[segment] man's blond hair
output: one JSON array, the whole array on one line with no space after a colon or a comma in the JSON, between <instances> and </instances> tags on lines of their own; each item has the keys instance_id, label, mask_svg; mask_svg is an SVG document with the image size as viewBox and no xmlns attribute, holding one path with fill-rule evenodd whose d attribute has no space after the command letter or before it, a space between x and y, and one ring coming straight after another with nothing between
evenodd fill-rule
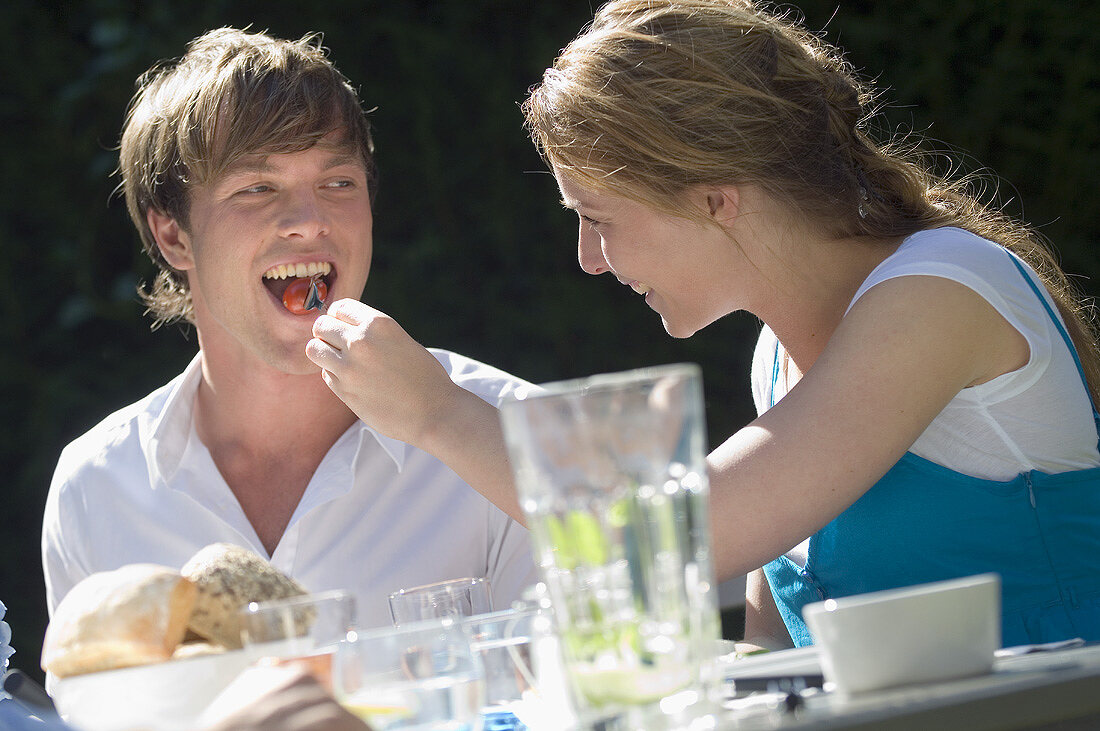
<instances>
[{"instance_id":1,"label":"man's blond hair","mask_svg":"<svg viewBox=\"0 0 1100 731\"><path fill-rule=\"evenodd\" d=\"M138 79L137 91L128 110L120 147L120 175L129 213L141 237L144 249L159 269L151 288L140 292L156 325L177 320L193 321L191 295L186 277L163 258L145 216L151 208L176 220L186 231L189 226L189 189L214 181L244 155L295 152L310 148L335 131L341 143L363 159L372 196L376 187L370 126L355 91L327 57L319 35L310 34L297 41L278 40L266 34L221 27L192 41L185 55L176 61L155 66Z\"/></svg>"}]
</instances>

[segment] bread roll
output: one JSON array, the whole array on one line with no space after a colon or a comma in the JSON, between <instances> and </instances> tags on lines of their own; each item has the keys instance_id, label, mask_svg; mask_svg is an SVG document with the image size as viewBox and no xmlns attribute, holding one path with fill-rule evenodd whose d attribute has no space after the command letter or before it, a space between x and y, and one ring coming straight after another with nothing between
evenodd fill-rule
<instances>
[{"instance_id":1,"label":"bread roll","mask_svg":"<svg viewBox=\"0 0 1100 731\"><path fill-rule=\"evenodd\" d=\"M196 596L196 587L173 569L155 564L131 564L116 570L91 574L72 588L57 607L47 629L43 645L42 668L61 677L165 661L169 659L184 635Z\"/></svg>"},{"instance_id":2,"label":"bread roll","mask_svg":"<svg viewBox=\"0 0 1100 731\"><path fill-rule=\"evenodd\" d=\"M307 593L300 585L253 552L234 544L218 543L204 547L184 565L180 573L197 586L198 593L189 626L190 631L233 650L242 647L240 611L251 602L261 602L301 595Z\"/></svg>"},{"instance_id":3,"label":"bread roll","mask_svg":"<svg viewBox=\"0 0 1100 731\"><path fill-rule=\"evenodd\" d=\"M223 645L202 641L196 642L186 642L178 646L173 653L172 660L177 660L227 653L227 649Z\"/></svg>"}]
</instances>

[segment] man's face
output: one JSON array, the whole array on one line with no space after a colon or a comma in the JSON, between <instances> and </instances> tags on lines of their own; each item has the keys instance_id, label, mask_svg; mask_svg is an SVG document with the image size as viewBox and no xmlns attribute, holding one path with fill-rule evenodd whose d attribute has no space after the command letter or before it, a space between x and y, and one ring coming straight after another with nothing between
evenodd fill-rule
<instances>
[{"instance_id":1,"label":"man's face","mask_svg":"<svg viewBox=\"0 0 1100 731\"><path fill-rule=\"evenodd\" d=\"M186 271L192 294L195 319L205 357L225 358L239 366L252 367L261 363L288 374L310 374L318 370L303 353L318 311L295 314L283 306L282 293L294 277L285 273L304 265L303 275L320 269L328 286L327 304L339 298L360 298L368 276L372 252L372 216L363 160L350 149L320 143L302 152L248 156L215 181L191 190L188 229L179 233L180 250L173 266Z\"/></svg>"}]
</instances>

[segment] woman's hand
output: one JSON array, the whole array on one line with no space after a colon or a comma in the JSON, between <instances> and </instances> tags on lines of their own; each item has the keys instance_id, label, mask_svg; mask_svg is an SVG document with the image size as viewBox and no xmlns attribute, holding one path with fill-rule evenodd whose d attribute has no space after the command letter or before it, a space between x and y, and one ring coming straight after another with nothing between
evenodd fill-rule
<instances>
[{"instance_id":1,"label":"woman's hand","mask_svg":"<svg viewBox=\"0 0 1100 731\"><path fill-rule=\"evenodd\" d=\"M439 413L455 402L461 389L451 381L446 371L436 358L412 338L389 316L359 301L344 299L333 303L326 314L318 317L313 326L314 337L306 346L306 355L322 369L322 377L331 390L366 423L387 436L419 446L425 435L439 419Z\"/></svg>"},{"instance_id":2,"label":"woman's hand","mask_svg":"<svg viewBox=\"0 0 1100 731\"><path fill-rule=\"evenodd\" d=\"M381 433L420 448L444 462L465 481L511 517L522 523L524 518L516 497L496 407L454 383L438 360L410 336L391 317L357 300L338 300L313 325L314 338L306 346L307 356L322 369L322 376L329 388L365 422Z\"/></svg>"}]
</instances>

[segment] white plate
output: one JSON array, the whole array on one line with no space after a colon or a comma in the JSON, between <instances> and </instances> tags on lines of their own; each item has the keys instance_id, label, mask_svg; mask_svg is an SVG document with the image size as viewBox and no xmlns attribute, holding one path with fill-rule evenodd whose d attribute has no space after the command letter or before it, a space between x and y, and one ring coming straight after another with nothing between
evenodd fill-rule
<instances>
[{"instance_id":1,"label":"white plate","mask_svg":"<svg viewBox=\"0 0 1100 731\"><path fill-rule=\"evenodd\" d=\"M785 676L814 675L822 673L819 651L814 645L807 647L775 651L737 658L735 652L720 657L723 678L770 676Z\"/></svg>"},{"instance_id":2,"label":"white plate","mask_svg":"<svg viewBox=\"0 0 1100 731\"><path fill-rule=\"evenodd\" d=\"M62 717L83 731L128 731L132 729L147 731L195 731L199 717L214 698L238 675L257 658L256 653L242 650L171 661L155 664L56 679L51 686L51 695Z\"/></svg>"}]
</instances>

